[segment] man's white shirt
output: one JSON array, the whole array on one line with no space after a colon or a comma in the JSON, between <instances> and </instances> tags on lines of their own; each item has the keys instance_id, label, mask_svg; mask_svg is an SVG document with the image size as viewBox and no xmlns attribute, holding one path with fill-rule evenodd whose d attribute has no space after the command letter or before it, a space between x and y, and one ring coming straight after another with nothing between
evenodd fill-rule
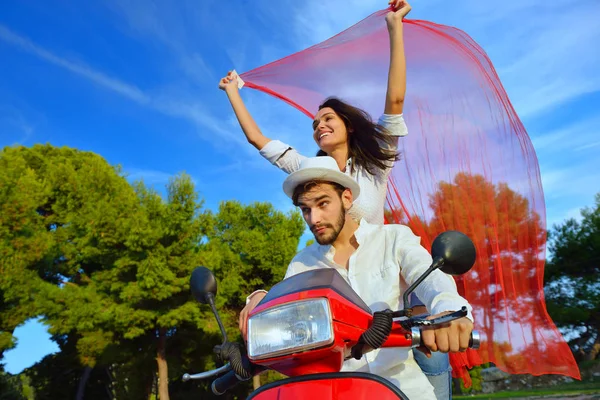
<instances>
[{"instance_id":1,"label":"man's white shirt","mask_svg":"<svg viewBox=\"0 0 600 400\"><path fill-rule=\"evenodd\" d=\"M387 309L396 310L403 308L402 296L405 290L427 270L433 261L428 251L420 243L420 239L406 226L397 224L379 225L368 224L363 218L355 234L359 247L350 257L347 268L334 262L335 248L330 245L320 245L316 243L300 251L293 259L288 267L285 278L317 268L335 268L365 302L373 312ZM394 383L411 399L435 399L432 387L413 357L412 350L407 348L382 348L367 353L359 360L350 359L345 362L342 371L354 371L369 372L386 378ZM464 306L469 310L467 317L472 321L472 308L464 298L459 295L453 278L437 269L421 283L415 291L432 315L447 311L458 311Z\"/></svg>"}]
</instances>

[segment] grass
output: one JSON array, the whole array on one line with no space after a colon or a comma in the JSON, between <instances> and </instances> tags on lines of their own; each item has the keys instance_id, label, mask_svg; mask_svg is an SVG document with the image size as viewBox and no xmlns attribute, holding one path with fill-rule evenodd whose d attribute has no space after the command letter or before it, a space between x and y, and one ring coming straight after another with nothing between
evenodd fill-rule
<instances>
[{"instance_id":1,"label":"grass","mask_svg":"<svg viewBox=\"0 0 600 400\"><path fill-rule=\"evenodd\" d=\"M546 389L545 388L517 391L513 391L499 392L491 394L464 395L458 396L453 396L453 399L490 399L509 398L535 396L562 395L574 395L593 394L600 393L600 381L595 382L575 382L567 384L559 385Z\"/></svg>"}]
</instances>

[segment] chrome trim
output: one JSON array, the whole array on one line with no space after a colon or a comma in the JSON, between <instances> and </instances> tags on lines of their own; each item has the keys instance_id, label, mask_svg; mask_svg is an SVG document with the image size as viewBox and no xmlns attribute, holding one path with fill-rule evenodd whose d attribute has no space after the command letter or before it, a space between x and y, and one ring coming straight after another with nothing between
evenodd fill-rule
<instances>
[{"instance_id":1,"label":"chrome trim","mask_svg":"<svg viewBox=\"0 0 600 400\"><path fill-rule=\"evenodd\" d=\"M412 327L411 330L411 338L412 336L411 344L411 348L415 348L421 346L421 331L419 327Z\"/></svg>"},{"instance_id":2,"label":"chrome trim","mask_svg":"<svg viewBox=\"0 0 600 400\"><path fill-rule=\"evenodd\" d=\"M471 334L471 339L472 345L469 347L476 350L479 349L481 339L479 331L473 330Z\"/></svg>"}]
</instances>

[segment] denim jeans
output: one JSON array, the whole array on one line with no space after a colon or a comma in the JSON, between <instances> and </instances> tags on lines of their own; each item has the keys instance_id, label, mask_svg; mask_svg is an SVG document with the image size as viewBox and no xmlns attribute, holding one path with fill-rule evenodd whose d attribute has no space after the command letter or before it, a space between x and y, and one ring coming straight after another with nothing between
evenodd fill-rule
<instances>
[{"instance_id":1,"label":"denim jeans","mask_svg":"<svg viewBox=\"0 0 600 400\"><path fill-rule=\"evenodd\" d=\"M452 398L452 392L451 388L452 384L451 375L451 367L449 361L449 357L447 353L435 352L431 353L432 358L427 358L427 356L418 349L413 350L415 360L423 371L434 388L434 390L437 400L447 400Z\"/></svg>"},{"instance_id":2,"label":"denim jeans","mask_svg":"<svg viewBox=\"0 0 600 400\"><path fill-rule=\"evenodd\" d=\"M418 349L414 349L413 352L415 360L429 380L433 387L437 400L447 400L452 399L452 378L451 373L452 369L450 365L448 353L431 352L431 358L427 358L427 356ZM410 302L412 307L418 306L423 304L413 292Z\"/></svg>"}]
</instances>

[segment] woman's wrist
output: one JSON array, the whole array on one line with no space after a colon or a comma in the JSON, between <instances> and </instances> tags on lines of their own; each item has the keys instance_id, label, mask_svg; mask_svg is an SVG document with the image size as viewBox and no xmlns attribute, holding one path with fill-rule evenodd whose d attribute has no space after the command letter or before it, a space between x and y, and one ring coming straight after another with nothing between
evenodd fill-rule
<instances>
[{"instance_id":1,"label":"woman's wrist","mask_svg":"<svg viewBox=\"0 0 600 400\"><path fill-rule=\"evenodd\" d=\"M403 20L399 19L400 20L394 20L390 23L388 23L388 32L389 30L390 35L398 34L402 34L403 30Z\"/></svg>"},{"instance_id":2,"label":"woman's wrist","mask_svg":"<svg viewBox=\"0 0 600 400\"><path fill-rule=\"evenodd\" d=\"M227 87L226 85L225 91L228 96L231 97L232 95L239 94L239 90L237 86L238 85L228 85Z\"/></svg>"}]
</instances>

